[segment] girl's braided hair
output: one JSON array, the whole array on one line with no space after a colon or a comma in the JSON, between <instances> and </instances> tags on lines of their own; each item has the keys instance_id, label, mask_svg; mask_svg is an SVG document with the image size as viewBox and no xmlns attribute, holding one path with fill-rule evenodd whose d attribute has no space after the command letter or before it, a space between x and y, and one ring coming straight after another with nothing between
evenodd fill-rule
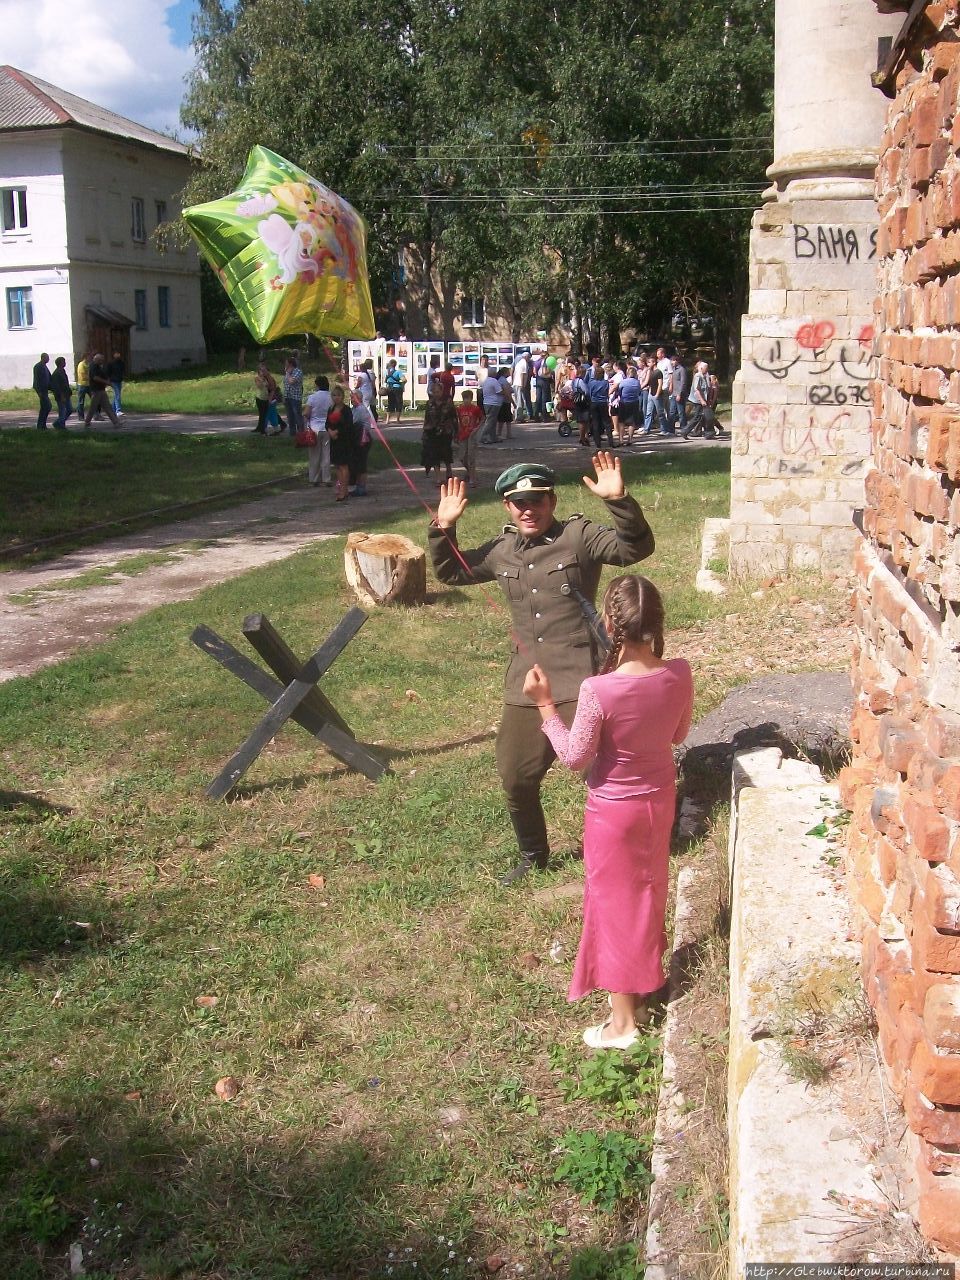
<instances>
[{"instance_id":1,"label":"girl's braided hair","mask_svg":"<svg viewBox=\"0 0 960 1280\"><path fill-rule=\"evenodd\" d=\"M619 663L621 651L625 642L637 644L647 642L651 644L655 655L660 659L664 649L664 609L662 599L657 589L649 579L639 575L623 575L612 580L605 594L602 608L610 622L611 636L611 647L600 673L605 674L615 669Z\"/></svg>"}]
</instances>

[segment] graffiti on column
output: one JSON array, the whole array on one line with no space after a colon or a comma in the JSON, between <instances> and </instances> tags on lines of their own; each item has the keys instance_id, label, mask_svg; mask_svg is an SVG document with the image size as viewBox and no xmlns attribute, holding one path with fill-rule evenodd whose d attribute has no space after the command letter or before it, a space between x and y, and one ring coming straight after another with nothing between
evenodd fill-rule
<instances>
[{"instance_id":1,"label":"graffiti on column","mask_svg":"<svg viewBox=\"0 0 960 1280\"><path fill-rule=\"evenodd\" d=\"M794 227L794 255L797 260L840 261L849 264L854 261L870 261L876 257L877 228L872 228L868 234L865 228L846 227L834 225L822 225L812 226L796 223Z\"/></svg>"},{"instance_id":2,"label":"graffiti on column","mask_svg":"<svg viewBox=\"0 0 960 1280\"><path fill-rule=\"evenodd\" d=\"M868 405L870 401L869 383L873 376L873 326L867 325L862 328L855 343L851 340L839 342L835 339L836 327L829 319L801 324L792 340L774 339L767 350L750 361L759 372L777 381L783 381L796 369L792 380L807 379L807 402L814 405Z\"/></svg>"},{"instance_id":3,"label":"graffiti on column","mask_svg":"<svg viewBox=\"0 0 960 1280\"><path fill-rule=\"evenodd\" d=\"M777 474L814 475L823 458L836 456L839 452L840 434L851 423L851 411L842 410L826 421L819 421L814 413L809 411L797 418L797 407L755 404L746 408L742 431L738 433L734 444L735 452L741 455L757 453L753 469L760 472L765 466L764 459L772 454L777 456Z\"/></svg>"}]
</instances>

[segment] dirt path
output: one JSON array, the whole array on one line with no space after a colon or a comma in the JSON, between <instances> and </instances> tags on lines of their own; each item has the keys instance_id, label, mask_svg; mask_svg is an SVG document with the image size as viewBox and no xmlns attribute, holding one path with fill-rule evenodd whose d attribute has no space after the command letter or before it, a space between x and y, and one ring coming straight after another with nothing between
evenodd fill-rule
<instances>
[{"instance_id":1,"label":"dirt path","mask_svg":"<svg viewBox=\"0 0 960 1280\"><path fill-rule=\"evenodd\" d=\"M390 469L371 477L370 497L336 505L330 489L306 487L261 498L230 509L200 515L78 550L48 563L0 575L0 682L31 673L68 657L82 647L104 641L118 625L132 621L159 605L190 599L206 587L233 578L250 569L283 559L313 542L366 528L394 512L417 509L419 502L398 472ZM481 450L481 483L492 483L498 472L520 457L534 456L559 470L574 471L586 464L589 452L545 427L518 427L510 443ZM419 471L413 474L419 495L426 503L436 502L436 490ZM643 451L690 448L681 442L643 443ZM414 426L391 430L390 438L419 438L419 429ZM243 418L229 429L250 429ZM194 420L195 430L207 429ZM729 447L728 441L712 447ZM175 429L186 429L179 420Z\"/></svg>"}]
</instances>

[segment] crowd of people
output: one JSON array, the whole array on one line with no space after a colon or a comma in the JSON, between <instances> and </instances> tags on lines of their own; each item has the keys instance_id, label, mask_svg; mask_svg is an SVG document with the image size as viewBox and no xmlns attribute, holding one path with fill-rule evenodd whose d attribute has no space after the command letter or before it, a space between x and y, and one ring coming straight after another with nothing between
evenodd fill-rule
<instances>
[{"instance_id":1,"label":"crowd of people","mask_svg":"<svg viewBox=\"0 0 960 1280\"><path fill-rule=\"evenodd\" d=\"M73 405L74 386L70 380L65 357L56 357L53 370L49 368L50 356L46 351L42 353L32 372L32 387L40 402L36 426L38 430L48 430L50 413L55 402L58 413L53 425L56 430L67 430L67 422L75 414L88 428L92 420L100 421L106 416L116 426L123 415L122 391L126 370L125 362L120 352L115 350L109 362L101 352L94 351L83 355L77 364L75 389L77 397L76 411Z\"/></svg>"}]
</instances>

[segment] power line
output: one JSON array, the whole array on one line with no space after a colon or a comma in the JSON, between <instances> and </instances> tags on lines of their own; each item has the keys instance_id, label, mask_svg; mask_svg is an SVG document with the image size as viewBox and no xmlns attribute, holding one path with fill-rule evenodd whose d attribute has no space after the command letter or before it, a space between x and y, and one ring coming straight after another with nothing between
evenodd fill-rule
<instances>
[{"instance_id":1,"label":"power line","mask_svg":"<svg viewBox=\"0 0 960 1280\"><path fill-rule=\"evenodd\" d=\"M473 143L462 141L408 145L374 144L373 150L386 154L408 154L424 157L448 158L451 151L467 154L474 150L480 156L488 154L492 148L502 154L517 150L521 155L536 154L541 150L550 152L595 150L603 154L614 151L662 149L665 154L671 153L670 149L679 146L713 144L724 144L722 148L711 147L709 154L722 150L734 150L731 144L739 142L764 143L770 148L773 140L765 135L733 135L726 137L714 137L607 141L599 140L580 140L565 142L554 142L549 140L505 143L490 139Z\"/></svg>"},{"instance_id":2,"label":"power line","mask_svg":"<svg viewBox=\"0 0 960 1280\"><path fill-rule=\"evenodd\" d=\"M581 203L600 200L625 200L666 201L700 195L710 198L743 197L751 193L761 194L764 189L763 183L738 186L709 188L692 186L673 191L654 192L645 189L637 190L574 191L564 194L560 192L529 193L509 192L478 194L446 195L379 193L365 199L401 202L423 202L433 204L449 204L522 202Z\"/></svg>"}]
</instances>

